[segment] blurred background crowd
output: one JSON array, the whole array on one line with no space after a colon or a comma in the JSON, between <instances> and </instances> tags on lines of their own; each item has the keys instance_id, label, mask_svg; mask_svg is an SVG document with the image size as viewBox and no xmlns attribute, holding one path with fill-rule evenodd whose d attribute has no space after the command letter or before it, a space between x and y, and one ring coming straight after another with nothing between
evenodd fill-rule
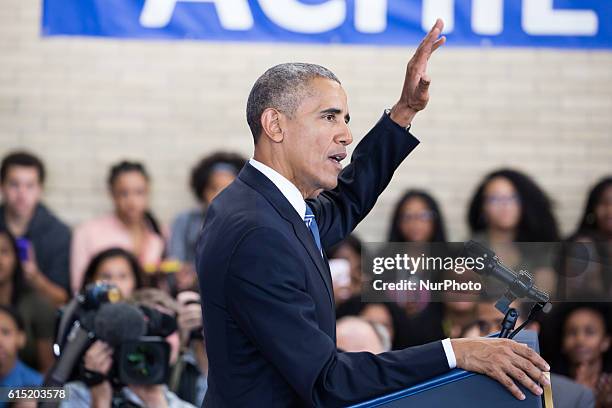
<instances>
[{"instance_id":1,"label":"blurred background crowd","mask_svg":"<svg viewBox=\"0 0 612 408\"><path fill-rule=\"evenodd\" d=\"M115 284L124 299L135 299L155 306L175 322L166 338L171 347L172 383L156 385L156 392L134 385L128 394L142 406L153 406L155 392L180 407L184 402L200 406L206 389L207 359L204 342L197 273L194 268L196 243L208 205L237 175L247 160L238 153L218 152L208 155L193 165L189 185L199 206L183 210L168 227L158 220L150 201L151 178L143 162L121 160L108 169L107 187L112 203L112 210L71 228L43 203L46 166L39 157L26 151L14 151L3 157L0 169L0 304L0 385L38 384L54 362L55 312L96 280ZM465 213L472 237L496 250L505 264L514 269L527 264L541 286L555 293L560 282L568 282L561 268L567 263L539 264L525 260L516 242L583 242L592 244L594 260L582 274L570 280L583 301L591 296L601 302L558 302L552 311L528 327L540 331L541 350L555 372L581 385L579 395L593 393L600 406L608 406L612 368L610 303L601 300L612 298L612 174L594 183L584 200L583 213L574 232L565 238L560 234L549 197L532 177L514 169L495 169L471 186L475 193ZM337 304L338 347L348 351L368 350L375 353L417 345L447 337L482 336L498 331L503 314L494 308L494 301L432 301L426 292L406 298L391 298L386 302L365 302L362 298L364 272L361 266L364 245L357 235L352 235L328 250ZM443 243L447 241L445 218L432 191L409 189L399 198L387 221L389 242L422 243ZM99 340L86 351L82 365L91 372L107 374L114 350ZM77 385L67 406L90 406L89 387L100 387L105 378ZM528 305L518 305L524 317L528 314Z\"/></svg>"},{"instance_id":2,"label":"blurred background crowd","mask_svg":"<svg viewBox=\"0 0 612 408\"><path fill-rule=\"evenodd\" d=\"M536 33L521 26L521 4L545 2L506 2L501 14L489 19L487 13L504 2L472 2L487 10L472 17L467 1L441 2L420 0L348 1L297 0L284 2L318 6L348 4L349 13L337 28L310 36L306 32L324 19L302 7L266 17L259 0L248 0L256 41L248 40L249 32L232 31L219 26L242 14L211 1L3 0L0 21L0 386L39 385L54 363L56 313L92 283L103 280L116 285L124 298L161 312L167 323L160 332L171 346L169 383L152 385L129 384L121 390L133 407L199 406L206 389L207 364L197 277L193 266L196 241L210 201L235 178L253 149L244 115L245 99L256 78L272 65L290 61L314 62L332 69L348 94L354 145L399 94L406 63L425 27L426 13L438 18L442 2L448 6L448 42L430 62L431 102L411 127L421 144L402 165L372 211L349 238L328 250L336 300L338 347L348 351L367 350L376 353L448 337L481 336L497 331L503 316L490 302L433 301L430 292L395 297L385 302L362 302L364 282L361 261L369 242L436 243L474 239L492 248L511 269L528 268L543 289L581 302L561 301L527 328L539 331L541 349L557 379L555 407L612 407L611 310L612 281L612 62L609 9L603 0L561 2L569 9L593 8L586 20L595 20L595 34L591 36L583 18L561 19L560 28L545 21L556 13L530 16L557 33ZM105 390L114 349L98 340L84 354L67 406L89 407L96 394ZM570 272L576 259L561 253L553 260L530 259L515 242L585 243L590 261L577 275ZM143 4L174 5L166 22L155 13L140 19ZM387 33L371 35L367 17L386 23ZM354 6L389 5L386 21L380 7L355 14ZM503 33L484 32L478 18L492 24ZM517 304L524 317L531 305ZM290 17L297 29L281 24Z\"/></svg>"}]
</instances>

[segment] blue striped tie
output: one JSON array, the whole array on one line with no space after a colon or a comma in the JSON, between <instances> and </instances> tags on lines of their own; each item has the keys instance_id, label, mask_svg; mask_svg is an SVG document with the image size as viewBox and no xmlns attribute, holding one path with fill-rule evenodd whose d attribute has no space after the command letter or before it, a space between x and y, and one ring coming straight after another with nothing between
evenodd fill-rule
<instances>
[{"instance_id":1,"label":"blue striped tie","mask_svg":"<svg viewBox=\"0 0 612 408\"><path fill-rule=\"evenodd\" d=\"M306 214L304 220L305 223L311 232L313 236L318 249L322 253L322 249L319 232L318 226L314 215L310 207L306 204Z\"/></svg>"}]
</instances>

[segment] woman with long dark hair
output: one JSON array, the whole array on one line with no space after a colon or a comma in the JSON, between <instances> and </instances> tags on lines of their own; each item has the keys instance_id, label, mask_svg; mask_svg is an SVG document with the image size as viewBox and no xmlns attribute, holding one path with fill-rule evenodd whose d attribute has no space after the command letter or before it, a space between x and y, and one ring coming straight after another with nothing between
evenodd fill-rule
<instances>
[{"instance_id":1,"label":"woman with long dark hair","mask_svg":"<svg viewBox=\"0 0 612 408\"><path fill-rule=\"evenodd\" d=\"M104 281L116 285L124 299L130 298L134 291L143 287L143 273L142 269L134 255L124 249L115 247L104 250L92 258L85 272L82 289L87 285L99 281Z\"/></svg>"},{"instance_id":2,"label":"woman with long dark hair","mask_svg":"<svg viewBox=\"0 0 612 408\"><path fill-rule=\"evenodd\" d=\"M553 214L551 202L545 192L529 177L523 173L512 169L501 169L488 174L478 186L469 206L468 221L472 234L480 234L485 236L489 242L553 242L559 240L559 234L556 221Z\"/></svg>"},{"instance_id":3,"label":"woman with long dark hair","mask_svg":"<svg viewBox=\"0 0 612 408\"><path fill-rule=\"evenodd\" d=\"M406 254L417 257L425 253L429 254L446 252L446 234L444 220L439 206L433 196L424 190L412 189L406 191L398 201L393 211L388 234L389 247L384 250L394 253L400 250L394 243L411 243L404 246L401 251ZM389 295L405 312L411 318L423 313L427 313L427 310L431 296L430 291L391 292ZM397 281L405 278L412 279L430 279L437 280L439 271L414 271L412 275L406 276L396 276ZM430 243L435 245L421 245Z\"/></svg>"},{"instance_id":4,"label":"woman with long dark hair","mask_svg":"<svg viewBox=\"0 0 612 408\"><path fill-rule=\"evenodd\" d=\"M25 346L20 352L20 359L28 365L42 372L46 372L54 362L52 351L52 345L55 327L55 308L42 297L29 287L24 278L22 267L18 259L18 249L15 241L8 230L0 229L0 304L15 309L23 321L26 338Z\"/></svg>"},{"instance_id":5,"label":"woman with long dark hair","mask_svg":"<svg viewBox=\"0 0 612 408\"><path fill-rule=\"evenodd\" d=\"M74 230L71 255L71 286L73 291L77 291L81 287L86 266L94 255L103 250L113 247L119 247L131 252L135 255L142 267L156 269L163 257L165 244L159 225L149 208L150 177L142 164L137 162L122 161L111 168L108 178L108 185L114 206L114 212L84 223Z\"/></svg>"},{"instance_id":6,"label":"woman with long dark hair","mask_svg":"<svg viewBox=\"0 0 612 408\"><path fill-rule=\"evenodd\" d=\"M607 176L602 179L590 190L585 208L579 225L576 231L573 235L583 235L592 236L595 240L612 241L612 176Z\"/></svg>"},{"instance_id":7,"label":"woman with long dark hair","mask_svg":"<svg viewBox=\"0 0 612 408\"><path fill-rule=\"evenodd\" d=\"M389 230L388 237L388 242L446 242L446 237L445 226L442 214L436 201L430 194L422 190L410 189L398 201L394 209Z\"/></svg>"},{"instance_id":8,"label":"woman with long dark hair","mask_svg":"<svg viewBox=\"0 0 612 408\"><path fill-rule=\"evenodd\" d=\"M582 292L587 292L604 300L612 299L612 177L604 177L592 187L588 195L585 207L578 226L574 233L569 236L562 247L558 268L560 276L557 289L566 299L580 297Z\"/></svg>"},{"instance_id":9,"label":"woman with long dark hair","mask_svg":"<svg viewBox=\"0 0 612 408\"><path fill-rule=\"evenodd\" d=\"M521 269L527 270L535 275L536 283L545 290L552 291L556 284L556 275L553 268L553 245L548 243L554 243L560 240L557 224L552 209L552 204L546 193L537 185L535 181L525 174L513 169L500 169L487 174L477 187L469 207L468 220L472 235L472 239L478 241L491 248L507 266L517 271ZM489 295L497 295L498 289L493 289Z\"/></svg>"}]
</instances>

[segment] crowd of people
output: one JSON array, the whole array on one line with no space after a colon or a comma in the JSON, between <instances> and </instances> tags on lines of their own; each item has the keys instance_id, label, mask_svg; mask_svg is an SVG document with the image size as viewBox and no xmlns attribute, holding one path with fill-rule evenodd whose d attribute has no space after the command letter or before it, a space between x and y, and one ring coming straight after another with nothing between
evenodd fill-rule
<instances>
[{"instance_id":1,"label":"crowd of people","mask_svg":"<svg viewBox=\"0 0 612 408\"><path fill-rule=\"evenodd\" d=\"M39 386L57 358L53 355L57 311L93 282L105 281L117 286L122 298L157 309L174 323L164 337L169 344L171 373L166 384L145 385L127 384L120 391L133 406L152 407L164 406L175 407L201 406L206 389L207 361L203 332L198 280L194 265L196 244L208 205L237 175L247 160L235 153L219 152L204 158L192 168L190 186L199 206L179 214L168 229L158 221L150 205L149 192L152 181L143 163L123 160L110 168L107 183L114 210L70 228L42 202L46 172L42 161L30 152L18 151L3 157L0 175L0 387ZM571 406L568 401L612 407L612 316L608 299L612 299L612 176L604 177L590 189L578 227L569 237L561 237L549 197L531 177L514 169L498 169L485 176L477 186L466 214L472 238L492 248L510 269L527 268L534 274L537 283L561 300L548 315L542 316L528 327L540 332L541 351L558 377L559 393L571 393L560 406ZM484 336L497 331L503 317L490 300L478 302L436 301L427 293L375 302L363 302L364 278L361 262L365 246L354 234L326 251L331 264L337 310L337 347L347 351L383 352L449 337ZM444 216L432 192L410 189L398 201L391 216L387 241L397 243L447 243ZM62 405L69 407L110 406L113 391L107 375L112 364L113 348L98 339L85 351L80 372L86 374L69 383L72 397ZM559 251L554 258L528 254L519 243L584 243L589 255L586 265L569 250ZM579 273L573 273L577 263L583 263Z\"/></svg>"}]
</instances>

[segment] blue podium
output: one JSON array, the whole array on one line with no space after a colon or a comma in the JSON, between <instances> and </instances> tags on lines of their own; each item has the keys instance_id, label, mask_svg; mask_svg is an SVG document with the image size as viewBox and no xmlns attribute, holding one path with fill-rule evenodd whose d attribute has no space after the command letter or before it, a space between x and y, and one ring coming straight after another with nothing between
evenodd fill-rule
<instances>
[{"instance_id":1,"label":"blue podium","mask_svg":"<svg viewBox=\"0 0 612 408\"><path fill-rule=\"evenodd\" d=\"M351 406L351 408L368 408L373 407L396 408L403 407L434 408L441 407L464 408L486 407L505 408L552 408L552 396L549 389L545 389L543 396L536 396L520 385L519 386L527 398L522 401L518 400L496 381L484 375L474 373L459 369L454 369L447 373L420 384ZM526 330L518 334L513 340L524 343L539 353L539 344L536 332Z\"/></svg>"}]
</instances>

